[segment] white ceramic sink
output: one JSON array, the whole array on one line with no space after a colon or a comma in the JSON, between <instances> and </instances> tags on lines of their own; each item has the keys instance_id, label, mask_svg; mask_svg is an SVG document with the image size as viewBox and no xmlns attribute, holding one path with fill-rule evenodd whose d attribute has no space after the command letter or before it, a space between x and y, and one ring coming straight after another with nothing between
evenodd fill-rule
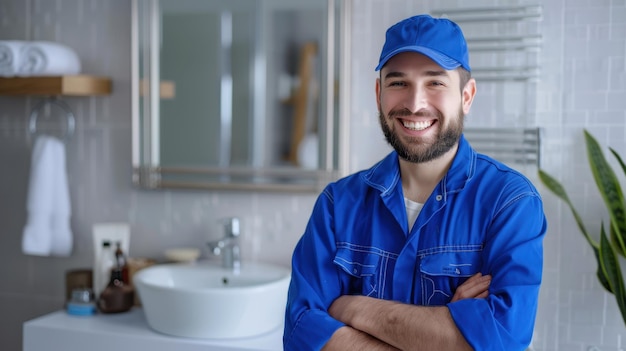
<instances>
[{"instance_id":1,"label":"white ceramic sink","mask_svg":"<svg viewBox=\"0 0 626 351\"><path fill-rule=\"evenodd\" d=\"M275 265L243 262L239 274L210 263L201 262L194 264L160 264L143 269L134 275L133 282L138 293L149 326L155 330L170 335L199 338L241 338L259 335L274 330L283 324L290 274L289 269Z\"/></svg>"}]
</instances>

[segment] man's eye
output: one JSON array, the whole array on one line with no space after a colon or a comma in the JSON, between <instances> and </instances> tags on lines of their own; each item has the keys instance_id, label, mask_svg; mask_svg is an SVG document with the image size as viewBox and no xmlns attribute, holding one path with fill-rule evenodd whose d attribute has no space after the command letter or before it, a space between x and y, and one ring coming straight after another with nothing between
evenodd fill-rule
<instances>
[{"instance_id":1,"label":"man's eye","mask_svg":"<svg viewBox=\"0 0 626 351\"><path fill-rule=\"evenodd\" d=\"M389 86L404 86L405 84L404 82L400 81L393 81L389 83Z\"/></svg>"},{"instance_id":2,"label":"man's eye","mask_svg":"<svg viewBox=\"0 0 626 351\"><path fill-rule=\"evenodd\" d=\"M429 83L431 84L429 85L434 86L444 86L444 84L440 81L433 81Z\"/></svg>"}]
</instances>

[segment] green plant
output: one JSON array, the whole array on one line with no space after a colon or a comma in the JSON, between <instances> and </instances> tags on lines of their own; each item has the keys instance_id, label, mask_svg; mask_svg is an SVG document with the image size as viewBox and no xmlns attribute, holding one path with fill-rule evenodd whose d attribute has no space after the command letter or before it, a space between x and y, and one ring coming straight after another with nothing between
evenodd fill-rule
<instances>
[{"instance_id":1,"label":"green plant","mask_svg":"<svg viewBox=\"0 0 626 351\"><path fill-rule=\"evenodd\" d=\"M584 129L584 134L589 164L598 189L608 209L610 219L609 238L606 233L603 220L600 224L600 238L599 243L589 234L581 218L570 200L563 187L559 182L542 170L538 171L540 180L548 189L568 205L581 232L593 250L598 264L597 277L604 288L615 296L619 308L623 319L626 324L626 291L619 261L618 256L626 257L626 205L624 195L615 173L606 159L597 141L588 131ZM626 175L626 166L617 152L613 148L608 148L620 164L622 170Z\"/></svg>"}]
</instances>

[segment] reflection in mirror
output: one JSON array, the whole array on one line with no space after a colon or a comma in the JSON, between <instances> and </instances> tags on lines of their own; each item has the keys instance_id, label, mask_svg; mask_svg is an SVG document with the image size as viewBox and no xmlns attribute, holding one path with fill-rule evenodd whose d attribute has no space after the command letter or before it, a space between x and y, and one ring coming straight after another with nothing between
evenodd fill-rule
<instances>
[{"instance_id":1,"label":"reflection in mirror","mask_svg":"<svg viewBox=\"0 0 626 351\"><path fill-rule=\"evenodd\" d=\"M344 2L337 0L133 0L133 162L135 183L148 188L176 187L275 190L318 191L323 185L339 176L342 169L339 148L339 132L346 126L340 125L339 84L340 49L345 38L339 26L347 12Z\"/></svg>"}]
</instances>

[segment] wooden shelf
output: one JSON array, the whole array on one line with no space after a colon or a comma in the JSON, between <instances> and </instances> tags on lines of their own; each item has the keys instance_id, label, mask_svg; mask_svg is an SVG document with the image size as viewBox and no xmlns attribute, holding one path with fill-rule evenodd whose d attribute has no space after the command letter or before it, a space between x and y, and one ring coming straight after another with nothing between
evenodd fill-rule
<instances>
[{"instance_id":1,"label":"wooden shelf","mask_svg":"<svg viewBox=\"0 0 626 351\"><path fill-rule=\"evenodd\" d=\"M171 99L175 98L176 92L176 84L172 81L160 81L159 86L159 97L162 99ZM139 84L139 88L140 96L145 96L149 92L150 88L149 81L142 79Z\"/></svg>"},{"instance_id":2,"label":"wooden shelf","mask_svg":"<svg viewBox=\"0 0 626 351\"><path fill-rule=\"evenodd\" d=\"M104 77L86 75L69 75L67 76L51 76L29 77L22 77L0 78L0 95L34 95L55 96L59 95L66 96L80 96L109 95L111 92L111 79Z\"/></svg>"}]
</instances>

